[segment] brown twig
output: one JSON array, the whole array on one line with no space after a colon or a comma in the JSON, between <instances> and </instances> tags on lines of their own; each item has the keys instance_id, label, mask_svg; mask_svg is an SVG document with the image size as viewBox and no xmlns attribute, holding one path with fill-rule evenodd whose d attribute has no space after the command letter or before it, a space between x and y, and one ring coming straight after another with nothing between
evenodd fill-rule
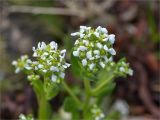
<instances>
[{"instance_id":1,"label":"brown twig","mask_svg":"<svg viewBox=\"0 0 160 120\"><path fill-rule=\"evenodd\" d=\"M82 15L82 13L80 11L76 10L73 11L73 10L66 8L57 8L51 7L53 8L49 7L45 7L29 6L23 6L11 5L13 6L9 6L8 9L9 12L13 13L17 12L18 13L24 13L39 14L45 14L60 15L65 15L69 16L68 15L72 16L76 16L81 17Z\"/></svg>"}]
</instances>

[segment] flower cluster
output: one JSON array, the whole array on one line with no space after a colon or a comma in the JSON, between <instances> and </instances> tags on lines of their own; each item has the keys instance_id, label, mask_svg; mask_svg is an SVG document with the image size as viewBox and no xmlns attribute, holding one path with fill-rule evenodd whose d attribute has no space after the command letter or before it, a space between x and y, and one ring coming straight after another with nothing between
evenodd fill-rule
<instances>
[{"instance_id":1,"label":"flower cluster","mask_svg":"<svg viewBox=\"0 0 160 120\"><path fill-rule=\"evenodd\" d=\"M78 38L75 43L75 46L73 50L73 56L78 57L82 65L89 71L97 72L100 69L105 67L108 62L112 61L112 56L116 55L116 51L112 47L115 41L115 35L113 34L108 34L108 32L106 28L98 27L95 29L90 28L92 27L80 26L80 30L79 32L71 33L71 36L78 36Z\"/></svg>"},{"instance_id":2,"label":"flower cluster","mask_svg":"<svg viewBox=\"0 0 160 120\"><path fill-rule=\"evenodd\" d=\"M21 56L16 62L15 59L12 63L12 66L13 64L16 68L15 73L19 73L21 71L25 69L27 70L31 70L32 69L30 65L32 62L28 57L27 55L25 55Z\"/></svg>"},{"instance_id":3,"label":"flower cluster","mask_svg":"<svg viewBox=\"0 0 160 120\"><path fill-rule=\"evenodd\" d=\"M17 73L22 70L27 70L31 72L32 74L28 76L28 79L36 79L40 77L37 75L36 75L37 73L44 76L49 76L52 81L58 83L63 79L64 79L65 75L65 69L69 67L71 65L65 62L65 55L66 51L65 49L61 51L59 50L58 49L58 45L53 40L51 43L47 45L43 42L39 42L37 48L33 47L33 52L34 50L33 57L37 58L36 59L36 61L32 61L26 56L22 56L20 60L19 58L18 61L13 61L12 63L16 68L16 73Z\"/></svg>"},{"instance_id":4,"label":"flower cluster","mask_svg":"<svg viewBox=\"0 0 160 120\"><path fill-rule=\"evenodd\" d=\"M94 120L101 120L105 117L100 108L97 107L97 105L94 105L91 110L92 115Z\"/></svg>"},{"instance_id":5,"label":"flower cluster","mask_svg":"<svg viewBox=\"0 0 160 120\"><path fill-rule=\"evenodd\" d=\"M127 74L131 76L133 75L133 71L131 68L130 70L129 63L126 63L125 59L121 59L116 65L117 66L115 72L117 74L122 75L126 75Z\"/></svg>"}]
</instances>

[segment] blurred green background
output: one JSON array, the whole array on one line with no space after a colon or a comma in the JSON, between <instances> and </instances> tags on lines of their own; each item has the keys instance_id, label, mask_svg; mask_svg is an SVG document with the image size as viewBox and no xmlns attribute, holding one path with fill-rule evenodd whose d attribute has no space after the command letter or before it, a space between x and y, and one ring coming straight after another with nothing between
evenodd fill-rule
<instances>
[{"instance_id":1,"label":"blurred green background","mask_svg":"<svg viewBox=\"0 0 160 120\"><path fill-rule=\"evenodd\" d=\"M80 25L92 26L93 27L102 26L107 28L109 32L116 35L116 42L114 46L117 52L117 56L115 60L125 56L131 65L134 71L134 76L130 77L124 79L120 78L116 80L116 88L112 95L111 99L113 106L119 100L125 102L129 107L128 111L130 119L133 119L138 117L141 119L145 118L154 119L159 116L160 108L159 109L160 101L160 86L159 71L160 53L159 49L160 37L160 17L159 0L150 0L0 0L0 75L0 119L16 119L20 113L28 114L33 112L36 116L37 112L37 104L35 96L24 75L20 74L16 75L12 66L11 67L11 62L23 54L27 54L32 55L32 46L35 46L40 40L48 43L53 40L59 43L60 48L66 48L69 55L75 39L70 37L70 33L78 30ZM50 101L55 111L57 111L63 100L63 94L58 96L54 100ZM69 70L66 78L70 84L75 83L75 78ZM67 60L70 61L69 56L67 56Z\"/></svg>"}]
</instances>

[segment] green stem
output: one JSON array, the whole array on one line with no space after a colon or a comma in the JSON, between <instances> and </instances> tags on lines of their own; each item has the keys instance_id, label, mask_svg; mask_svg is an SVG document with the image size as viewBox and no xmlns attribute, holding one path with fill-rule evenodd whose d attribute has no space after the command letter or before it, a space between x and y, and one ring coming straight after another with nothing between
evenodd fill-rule
<instances>
[{"instance_id":1,"label":"green stem","mask_svg":"<svg viewBox=\"0 0 160 120\"><path fill-rule=\"evenodd\" d=\"M89 80L84 80L84 84L86 97L83 109L84 114L83 112L85 118L85 115L87 112L90 100L91 95L89 94L91 93L90 82Z\"/></svg>"},{"instance_id":2,"label":"green stem","mask_svg":"<svg viewBox=\"0 0 160 120\"><path fill-rule=\"evenodd\" d=\"M95 94L105 86L106 86L107 83L111 81L110 80L114 78L114 76L112 75L108 77L109 78L103 81L105 82L103 82L96 87L92 92L92 94Z\"/></svg>"},{"instance_id":3,"label":"green stem","mask_svg":"<svg viewBox=\"0 0 160 120\"><path fill-rule=\"evenodd\" d=\"M75 99L75 102L79 105L81 105L81 102L80 101L75 95L67 84L63 81L62 80L62 84L68 93L73 99L74 101Z\"/></svg>"},{"instance_id":4,"label":"green stem","mask_svg":"<svg viewBox=\"0 0 160 120\"><path fill-rule=\"evenodd\" d=\"M39 102L38 101L39 105L38 118L40 120L49 120L50 114L50 107L48 102L45 98L44 96L40 96L42 97L38 100Z\"/></svg>"}]
</instances>

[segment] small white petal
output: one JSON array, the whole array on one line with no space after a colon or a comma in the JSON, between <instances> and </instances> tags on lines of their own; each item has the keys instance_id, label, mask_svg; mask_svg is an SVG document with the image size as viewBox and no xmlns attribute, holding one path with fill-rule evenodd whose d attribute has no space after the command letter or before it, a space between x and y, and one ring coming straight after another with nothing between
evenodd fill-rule
<instances>
[{"instance_id":1,"label":"small white petal","mask_svg":"<svg viewBox=\"0 0 160 120\"><path fill-rule=\"evenodd\" d=\"M106 63L110 60L106 57L108 56L103 56L104 59Z\"/></svg>"},{"instance_id":2,"label":"small white petal","mask_svg":"<svg viewBox=\"0 0 160 120\"><path fill-rule=\"evenodd\" d=\"M61 57L64 58L65 57L66 49L65 49L61 51Z\"/></svg>"},{"instance_id":3,"label":"small white petal","mask_svg":"<svg viewBox=\"0 0 160 120\"><path fill-rule=\"evenodd\" d=\"M65 65L61 65L64 67L62 68L67 68L69 66Z\"/></svg>"},{"instance_id":4,"label":"small white petal","mask_svg":"<svg viewBox=\"0 0 160 120\"><path fill-rule=\"evenodd\" d=\"M106 34L108 33L107 29L105 28L101 28L101 31Z\"/></svg>"},{"instance_id":5,"label":"small white petal","mask_svg":"<svg viewBox=\"0 0 160 120\"><path fill-rule=\"evenodd\" d=\"M112 48L111 48L107 51L112 55L116 55L116 51Z\"/></svg>"},{"instance_id":6,"label":"small white petal","mask_svg":"<svg viewBox=\"0 0 160 120\"><path fill-rule=\"evenodd\" d=\"M90 58L88 59L90 60L94 60L96 58L92 57Z\"/></svg>"},{"instance_id":7,"label":"small white petal","mask_svg":"<svg viewBox=\"0 0 160 120\"><path fill-rule=\"evenodd\" d=\"M64 64L68 67L70 67L71 64L67 63Z\"/></svg>"},{"instance_id":8,"label":"small white petal","mask_svg":"<svg viewBox=\"0 0 160 120\"><path fill-rule=\"evenodd\" d=\"M60 77L63 78L65 77L65 73L60 73Z\"/></svg>"},{"instance_id":9,"label":"small white petal","mask_svg":"<svg viewBox=\"0 0 160 120\"><path fill-rule=\"evenodd\" d=\"M46 47L46 46L45 42L42 42L41 45L41 49L45 49Z\"/></svg>"},{"instance_id":10,"label":"small white petal","mask_svg":"<svg viewBox=\"0 0 160 120\"><path fill-rule=\"evenodd\" d=\"M131 77L133 74L133 70L131 69L129 69L128 73Z\"/></svg>"},{"instance_id":11,"label":"small white petal","mask_svg":"<svg viewBox=\"0 0 160 120\"><path fill-rule=\"evenodd\" d=\"M79 32L74 32L76 33L71 33L71 36L75 36L79 35Z\"/></svg>"},{"instance_id":12,"label":"small white petal","mask_svg":"<svg viewBox=\"0 0 160 120\"><path fill-rule=\"evenodd\" d=\"M113 57L111 56L108 60L109 62L113 61Z\"/></svg>"},{"instance_id":13,"label":"small white petal","mask_svg":"<svg viewBox=\"0 0 160 120\"><path fill-rule=\"evenodd\" d=\"M115 35L113 34L111 34L107 37L109 37L109 41L113 44L115 41Z\"/></svg>"},{"instance_id":14,"label":"small white petal","mask_svg":"<svg viewBox=\"0 0 160 120\"><path fill-rule=\"evenodd\" d=\"M80 29L86 29L88 27L84 26L80 26Z\"/></svg>"},{"instance_id":15,"label":"small white petal","mask_svg":"<svg viewBox=\"0 0 160 120\"><path fill-rule=\"evenodd\" d=\"M98 55L95 56L96 60L97 59L101 57Z\"/></svg>"},{"instance_id":16,"label":"small white petal","mask_svg":"<svg viewBox=\"0 0 160 120\"><path fill-rule=\"evenodd\" d=\"M48 71L45 69L41 71L45 72L43 73L46 73Z\"/></svg>"},{"instance_id":17,"label":"small white petal","mask_svg":"<svg viewBox=\"0 0 160 120\"><path fill-rule=\"evenodd\" d=\"M93 53L97 55L101 54L100 53L100 51L98 50L94 50Z\"/></svg>"},{"instance_id":18,"label":"small white petal","mask_svg":"<svg viewBox=\"0 0 160 120\"><path fill-rule=\"evenodd\" d=\"M80 34L80 38L83 38L85 35L86 34Z\"/></svg>"},{"instance_id":19,"label":"small white petal","mask_svg":"<svg viewBox=\"0 0 160 120\"><path fill-rule=\"evenodd\" d=\"M102 68L106 67L104 66L106 65L102 62L99 63Z\"/></svg>"},{"instance_id":20,"label":"small white petal","mask_svg":"<svg viewBox=\"0 0 160 120\"><path fill-rule=\"evenodd\" d=\"M53 74L51 77L51 80L54 82L56 82L57 78L57 76Z\"/></svg>"},{"instance_id":21,"label":"small white petal","mask_svg":"<svg viewBox=\"0 0 160 120\"><path fill-rule=\"evenodd\" d=\"M43 55L48 56L46 55L50 55L46 52L44 52Z\"/></svg>"},{"instance_id":22,"label":"small white petal","mask_svg":"<svg viewBox=\"0 0 160 120\"><path fill-rule=\"evenodd\" d=\"M85 29L80 29L80 33L84 33L85 31Z\"/></svg>"},{"instance_id":23,"label":"small white petal","mask_svg":"<svg viewBox=\"0 0 160 120\"><path fill-rule=\"evenodd\" d=\"M97 43L97 47L101 49L102 48L102 44L101 43Z\"/></svg>"},{"instance_id":24,"label":"small white petal","mask_svg":"<svg viewBox=\"0 0 160 120\"><path fill-rule=\"evenodd\" d=\"M104 50L108 51L108 48L105 44L103 48L105 49Z\"/></svg>"},{"instance_id":25,"label":"small white petal","mask_svg":"<svg viewBox=\"0 0 160 120\"><path fill-rule=\"evenodd\" d=\"M33 55L33 57L37 57L38 56L37 52L34 52Z\"/></svg>"},{"instance_id":26,"label":"small white petal","mask_svg":"<svg viewBox=\"0 0 160 120\"><path fill-rule=\"evenodd\" d=\"M79 56L79 51L73 51L73 55L75 56Z\"/></svg>"},{"instance_id":27,"label":"small white petal","mask_svg":"<svg viewBox=\"0 0 160 120\"><path fill-rule=\"evenodd\" d=\"M84 51L88 49L84 46L79 46L78 50L83 51Z\"/></svg>"},{"instance_id":28,"label":"small white petal","mask_svg":"<svg viewBox=\"0 0 160 120\"><path fill-rule=\"evenodd\" d=\"M34 46L33 45L32 49L34 52L36 50Z\"/></svg>"},{"instance_id":29,"label":"small white petal","mask_svg":"<svg viewBox=\"0 0 160 120\"><path fill-rule=\"evenodd\" d=\"M28 70L31 70L33 68L29 66L24 67Z\"/></svg>"},{"instance_id":30,"label":"small white petal","mask_svg":"<svg viewBox=\"0 0 160 120\"><path fill-rule=\"evenodd\" d=\"M17 61L13 61L12 64L12 65L16 66L14 65L17 65Z\"/></svg>"},{"instance_id":31,"label":"small white petal","mask_svg":"<svg viewBox=\"0 0 160 120\"><path fill-rule=\"evenodd\" d=\"M51 41L53 42L50 42L50 45L51 49L57 50L58 49L58 45L55 41Z\"/></svg>"},{"instance_id":32,"label":"small white petal","mask_svg":"<svg viewBox=\"0 0 160 120\"><path fill-rule=\"evenodd\" d=\"M27 59L26 61L27 63L31 63L33 62L29 59Z\"/></svg>"},{"instance_id":33,"label":"small white petal","mask_svg":"<svg viewBox=\"0 0 160 120\"><path fill-rule=\"evenodd\" d=\"M100 26L99 25L96 29L96 31L100 31L102 27Z\"/></svg>"},{"instance_id":34,"label":"small white petal","mask_svg":"<svg viewBox=\"0 0 160 120\"><path fill-rule=\"evenodd\" d=\"M99 37L99 33L98 32L94 32L94 35L97 37Z\"/></svg>"},{"instance_id":35,"label":"small white petal","mask_svg":"<svg viewBox=\"0 0 160 120\"><path fill-rule=\"evenodd\" d=\"M89 65L90 70L94 70L93 69L95 65L94 63L93 63Z\"/></svg>"},{"instance_id":36,"label":"small white petal","mask_svg":"<svg viewBox=\"0 0 160 120\"><path fill-rule=\"evenodd\" d=\"M88 40L83 40L83 42L86 46L90 43L89 42Z\"/></svg>"},{"instance_id":37,"label":"small white petal","mask_svg":"<svg viewBox=\"0 0 160 120\"><path fill-rule=\"evenodd\" d=\"M85 59L82 60L82 65L85 66L87 65L87 60Z\"/></svg>"},{"instance_id":38,"label":"small white petal","mask_svg":"<svg viewBox=\"0 0 160 120\"><path fill-rule=\"evenodd\" d=\"M125 72L125 71L124 67L120 67L119 69L121 72Z\"/></svg>"},{"instance_id":39,"label":"small white petal","mask_svg":"<svg viewBox=\"0 0 160 120\"><path fill-rule=\"evenodd\" d=\"M59 69L57 67L53 66L51 66L50 70L52 71L59 72Z\"/></svg>"},{"instance_id":40,"label":"small white petal","mask_svg":"<svg viewBox=\"0 0 160 120\"><path fill-rule=\"evenodd\" d=\"M40 69L44 67L41 63L40 65L39 63L38 68L40 68Z\"/></svg>"},{"instance_id":41,"label":"small white petal","mask_svg":"<svg viewBox=\"0 0 160 120\"><path fill-rule=\"evenodd\" d=\"M89 60L92 56L92 53L93 52L89 51L86 53L86 56Z\"/></svg>"},{"instance_id":42,"label":"small white petal","mask_svg":"<svg viewBox=\"0 0 160 120\"><path fill-rule=\"evenodd\" d=\"M75 43L75 45L79 44L79 40L76 40Z\"/></svg>"},{"instance_id":43,"label":"small white petal","mask_svg":"<svg viewBox=\"0 0 160 120\"><path fill-rule=\"evenodd\" d=\"M20 68L16 68L15 73L19 73L20 72Z\"/></svg>"},{"instance_id":44,"label":"small white petal","mask_svg":"<svg viewBox=\"0 0 160 120\"><path fill-rule=\"evenodd\" d=\"M39 50L41 47L41 43L39 41L38 46Z\"/></svg>"}]
</instances>

